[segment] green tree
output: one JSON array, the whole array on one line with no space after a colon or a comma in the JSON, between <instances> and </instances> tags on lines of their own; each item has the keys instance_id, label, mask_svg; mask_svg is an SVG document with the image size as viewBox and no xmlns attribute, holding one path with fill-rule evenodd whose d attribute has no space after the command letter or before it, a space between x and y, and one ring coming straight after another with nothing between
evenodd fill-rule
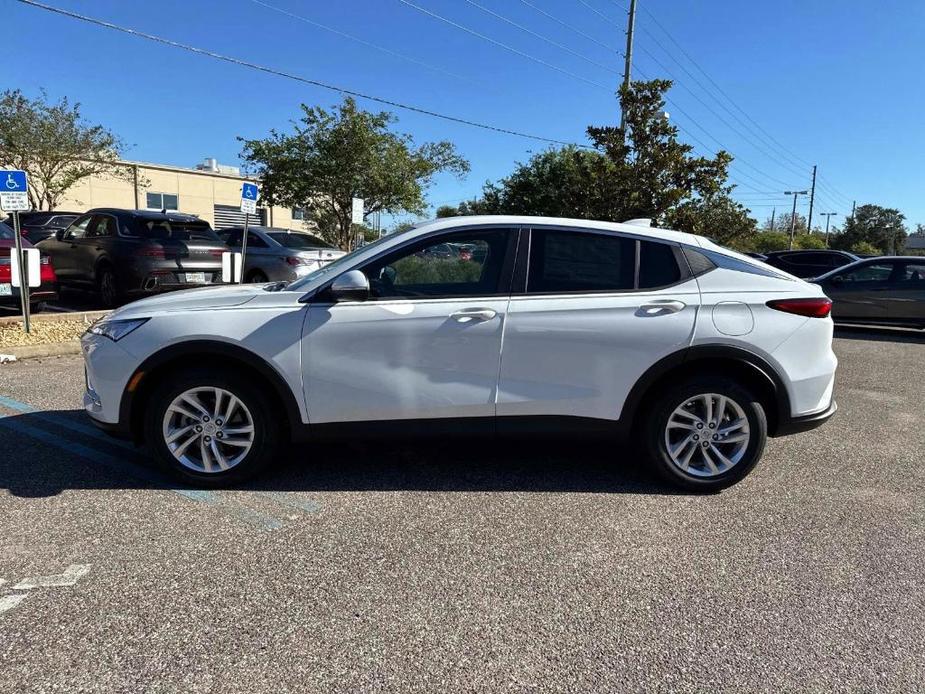
<instances>
[{"instance_id":1,"label":"green tree","mask_svg":"<svg viewBox=\"0 0 925 694\"><path fill-rule=\"evenodd\" d=\"M817 234L802 233L794 236L794 248L801 249L822 249L826 248L824 237Z\"/></svg>"},{"instance_id":2,"label":"green tree","mask_svg":"<svg viewBox=\"0 0 925 694\"><path fill-rule=\"evenodd\" d=\"M760 231L751 238L751 245L750 250L760 253L765 253L773 251L787 250L789 247L789 235L779 231Z\"/></svg>"},{"instance_id":3,"label":"green tree","mask_svg":"<svg viewBox=\"0 0 925 694\"><path fill-rule=\"evenodd\" d=\"M44 92L35 99L28 98L19 90L8 90L0 94L0 167L27 171L29 186L29 203L36 210L54 210L67 192L79 181L93 175L105 175L131 181L131 170L118 163L125 144L104 126L87 123L81 115L79 103L70 103L66 97L52 104Z\"/></svg>"},{"instance_id":4,"label":"green tree","mask_svg":"<svg viewBox=\"0 0 925 694\"><path fill-rule=\"evenodd\" d=\"M853 253L860 255L880 255L881 253L880 249L868 242L864 241L859 241L852 245L849 250Z\"/></svg>"},{"instance_id":5,"label":"green tree","mask_svg":"<svg viewBox=\"0 0 925 694\"><path fill-rule=\"evenodd\" d=\"M416 145L410 135L391 132L390 127L397 119L388 112L373 113L359 109L353 99L347 98L331 112L302 104L302 116L290 135L273 130L266 139L247 140L239 137L243 144L242 156L249 170L262 180L262 199L268 204L303 207L323 238L345 249L350 247L352 233L351 198L358 197L365 199L365 214L377 212L423 214L426 208L424 192L436 174L449 171L462 178L469 170L469 163L459 155L453 145L446 141Z\"/></svg>"},{"instance_id":6,"label":"green tree","mask_svg":"<svg viewBox=\"0 0 925 694\"><path fill-rule=\"evenodd\" d=\"M732 157L721 151L713 158L693 156L693 147L678 141L678 131L664 114L664 93L672 86L670 81L654 80L647 82L633 82L628 89L621 88L619 95L626 118L626 127L592 126L586 130L593 146L589 148L570 146L547 150L535 155L527 163L519 163L508 177L485 185L481 197L459 206L460 214L515 214L555 216L613 221L644 217L688 231L705 234L725 244L753 232L755 225L744 208L729 197L732 187L727 184L727 170Z\"/></svg>"},{"instance_id":7,"label":"green tree","mask_svg":"<svg viewBox=\"0 0 925 694\"><path fill-rule=\"evenodd\" d=\"M858 206L853 216L847 218L841 233L831 239L832 247L848 250L863 242L875 247L879 253L894 254L903 252L907 234L904 215L897 209L871 204Z\"/></svg>"},{"instance_id":8,"label":"green tree","mask_svg":"<svg viewBox=\"0 0 925 694\"><path fill-rule=\"evenodd\" d=\"M442 205L437 208L435 212L435 218L444 218L458 216L460 212L456 206L448 205Z\"/></svg>"}]
</instances>

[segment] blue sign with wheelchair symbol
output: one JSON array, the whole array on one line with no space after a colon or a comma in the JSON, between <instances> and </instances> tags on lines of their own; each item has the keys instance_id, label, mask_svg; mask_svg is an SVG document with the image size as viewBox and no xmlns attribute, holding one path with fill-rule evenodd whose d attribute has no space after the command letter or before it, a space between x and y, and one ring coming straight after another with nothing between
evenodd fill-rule
<instances>
[{"instance_id":1,"label":"blue sign with wheelchair symbol","mask_svg":"<svg viewBox=\"0 0 925 694\"><path fill-rule=\"evenodd\" d=\"M0 173L0 192L27 192L27 185L26 172L19 170L2 170Z\"/></svg>"},{"instance_id":2,"label":"blue sign with wheelchair symbol","mask_svg":"<svg viewBox=\"0 0 925 694\"><path fill-rule=\"evenodd\" d=\"M258 188L256 184L244 183L242 187L242 199L247 200L256 201L258 196Z\"/></svg>"}]
</instances>

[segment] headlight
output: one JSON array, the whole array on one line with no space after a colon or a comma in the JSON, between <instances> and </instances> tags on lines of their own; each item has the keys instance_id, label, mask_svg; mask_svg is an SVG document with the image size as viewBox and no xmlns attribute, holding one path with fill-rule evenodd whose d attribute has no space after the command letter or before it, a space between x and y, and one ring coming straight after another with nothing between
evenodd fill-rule
<instances>
[{"instance_id":1,"label":"headlight","mask_svg":"<svg viewBox=\"0 0 925 694\"><path fill-rule=\"evenodd\" d=\"M107 320L103 319L96 322L89 327L87 333L104 336L114 341L118 341L142 325L150 319L143 318L141 319Z\"/></svg>"}]
</instances>

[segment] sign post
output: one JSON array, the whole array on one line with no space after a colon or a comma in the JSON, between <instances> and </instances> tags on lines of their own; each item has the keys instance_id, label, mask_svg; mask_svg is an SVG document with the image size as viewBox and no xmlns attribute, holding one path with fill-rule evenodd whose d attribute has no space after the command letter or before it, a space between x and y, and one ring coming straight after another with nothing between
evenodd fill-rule
<instances>
[{"instance_id":1,"label":"sign post","mask_svg":"<svg viewBox=\"0 0 925 694\"><path fill-rule=\"evenodd\" d=\"M29 211L28 190L26 172L19 170L0 170L0 207L5 211L12 213L15 239L15 251L18 262L18 278L24 327L26 333L31 332L30 315L29 288L29 279L27 275L27 264L23 255L19 211Z\"/></svg>"},{"instance_id":2,"label":"sign post","mask_svg":"<svg viewBox=\"0 0 925 694\"><path fill-rule=\"evenodd\" d=\"M257 185L250 183L244 183L242 186L241 201L241 210L245 215L242 239L241 264L241 270L239 283L245 282L244 269L246 260L249 220L249 216L256 213L256 203L259 193Z\"/></svg>"},{"instance_id":3,"label":"sign post","mask_svg":"<svg viewBox=\"0 0 925 694\"><path fill-rule=\"evenodd\" d=\"M352 224L363 224L364 220L364 215L365 199L354 197L352 198L351 215L351 220ZM360 244L358 241L356 236L353 240L354 248L358 248Z\"/></svg>"}]
</instances>

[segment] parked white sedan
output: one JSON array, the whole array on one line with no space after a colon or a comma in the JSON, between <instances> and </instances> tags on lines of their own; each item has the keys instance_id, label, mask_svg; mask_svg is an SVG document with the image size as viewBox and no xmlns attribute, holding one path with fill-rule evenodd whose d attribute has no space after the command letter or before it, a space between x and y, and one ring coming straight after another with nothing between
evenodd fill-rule
<instances>
[{"instance_id":1,"label":"parked white sedan","mask_svg":"<svg viewBox=\"0 0 925 694\"><path fill-rule=\"evenodd\" d=\"M485 216L439 220L374 242L291 284L198 289L137 301L91 327L82 340L87 369L86 409L96 423L115 434L147 442L165 464L195 484L225 485L237 482L270 464L283 441L338 436L551 433L632 437L643 442L656 470L671 482L696 490L718 489L738 481L758 463L767 437L816 427L834 413L831 304L819 288L693 235L635 225L546 218ZM466 253L441 252L449 245Z\"/></svg>"}]
</instances>

